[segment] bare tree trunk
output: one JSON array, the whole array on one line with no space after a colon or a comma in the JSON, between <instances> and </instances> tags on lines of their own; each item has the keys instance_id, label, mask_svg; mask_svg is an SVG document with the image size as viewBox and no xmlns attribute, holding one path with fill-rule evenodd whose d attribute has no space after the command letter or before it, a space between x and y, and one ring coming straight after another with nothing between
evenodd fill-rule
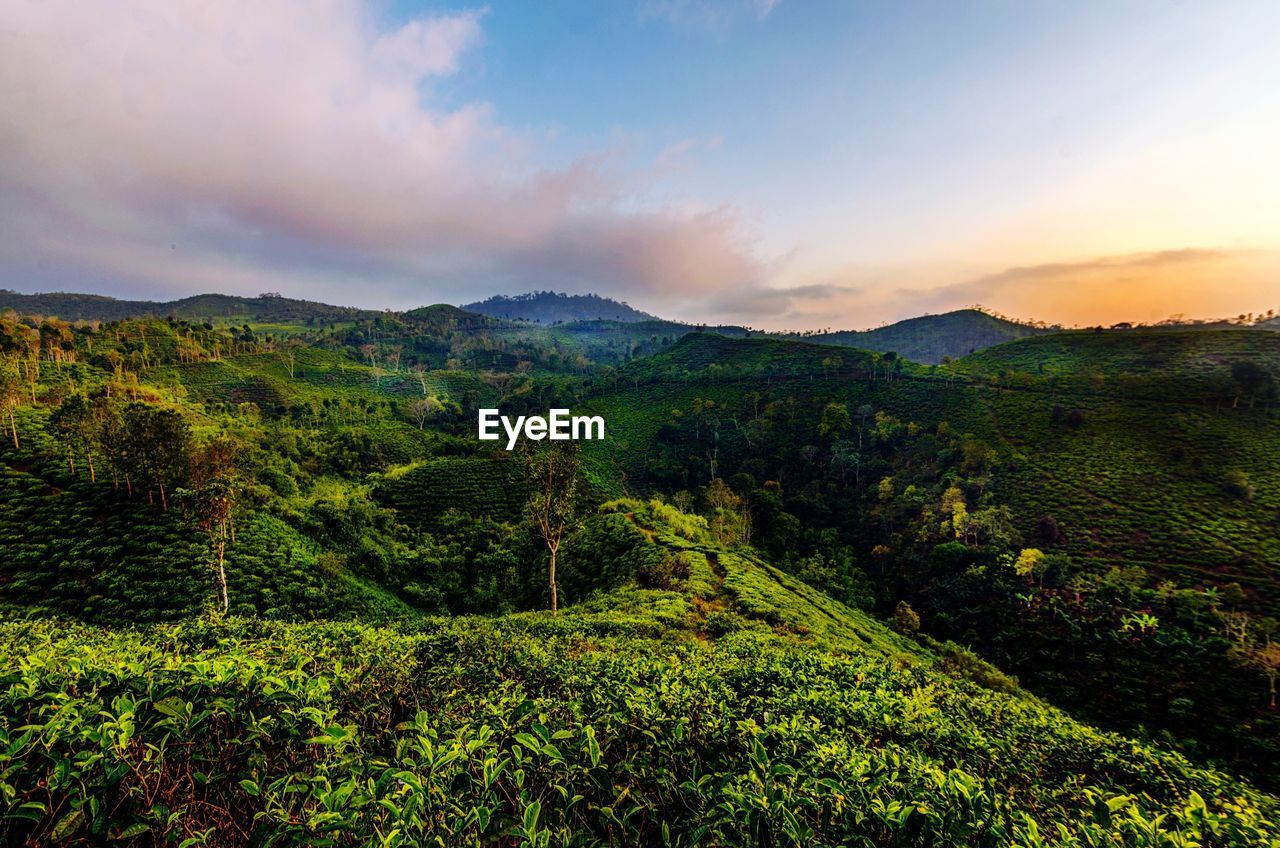
<instances>
[{"instance_id":1,"label":"bare tree trunk","mask_svg":"<svg viewBox=\"0 0 1280 848\"><path fill-rule=\"evenodd\" d=\"M10 415L10 425L13 443L15 449L20 447L18 433L16 425L16 419L14 413L13 407L11 406L9 411Z\"/></svg>"},{"instance_id":2,"label":"bare tree trunk","mask_svg":"<svg viewBox=\"0 0 1280 848\"><path fill-rule=\"evenodd\" d=\"M217 543L218 563L218 569L222 602L222 610L224 617L229 609L229 603L228 588L225 567L225 559L226 531L224 526Z\"/></svg>"},{"instance_id":3,"label":"bare tree trunk","mask_svg":"<svg viewBox=\"0 0 1280 848\"><path fill-rule=\"evenodd\" d=\"M70 474L74 477L75 473L74 456L73 452L70 446L68 446L68 452L69 470Z\"/></svg>"},{"instance_id":4,"label":"bare tree trunk","mask_svg":"<svg viewBox=\"0 0 1280 848\"><path fill-rule=\"evenodd\" d=\"M556 581L556 560L557 552L556 547L549 547L550 555L549 578L551 597L551 610L553 615L558 615L558 601Z\"/></svg>"},{"instance_id":5,"label":"bare tree trunk","mask_svg":"<svg viewBox=\"0 0 1280 848\"><path fill-rule=\"evenodd\" d=\"M92 459L92 453L87 451L86 460L90 474L91 483L96 483L96 477L94 465Z\"/></svg>"},{"instance_id":6,"label":"bare tree trunk","mask_svg":"<svg viewBox=\"0 0 1280 848\"><path fill-rule=\"evenodd\" d=\"M162 482L158 482L158 487L162 505L162 511L167 512L167 499L164 487Z\"/></svg>"}]
</instances>

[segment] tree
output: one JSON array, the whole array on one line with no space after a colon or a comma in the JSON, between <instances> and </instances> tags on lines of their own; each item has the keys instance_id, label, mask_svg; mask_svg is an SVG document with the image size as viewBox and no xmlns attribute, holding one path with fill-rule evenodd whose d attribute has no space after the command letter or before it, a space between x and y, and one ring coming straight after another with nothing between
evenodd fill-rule
<instances>
[{"instance_id":1,"label":"tree","mask_svg":"<svg viewBox=\"0 0 1280 848\"><path fill-rule=\"evenodd\" d=\"M1045 545L1051 545L1060 544L1065 541L1065 536L1061 530L1056 520L1050 515L1046 514L1040 518L1037 524L1035 533L1038 540Z\"/></svg>"},{"instance_id":2,"label":"tree","mask_svg":"<svg viewBox=\"0 0 1280 848\"><path fill-rule=\"evenodd\" d=\"M167 511L168 503L167 492L171 491L185 479L188 470L190 434L190 426L178 411L135 402L126 407L124 415L124 434L127 453L131 463L137 467L150 486L154 485L158 491L163 509Z\"/></svg>"},{"instance_id":3,"label":"tree","mask_svg":"<svg viewBox=\"0 0 1280 848\"><path fill-rule=\"evenodd\" d=\"M904 600L899 602L895 610L892 622L894 631L905 634L914 634L920 630L921 623L918 613Z\"/></svg>"},{"instance_id":4,"label":"tree","mask_svg":"<svg viewBox=\"0 0 1280 848\"><path fill-rule=\"evenodd\" d=\"M1029 580L1042 577L1046 568L1046 557L1041 550L1034 548L1027 548L1022 550L1013 562L1013 570L1020 577Z\"/></svg>"},{"instance_id":5,"label":"tree","mask_svg":"<svg viewBox=\"0 0 1280 848\"><path fill-rule=\"evenodd\" d=\"M722 544L744 544L751 540L751 524L749 514L746 510L744 501L722 478L715 478L700 492L705 506L710 530Z\"/></svg>"},{"instance_id":6,"label":"tree","mask_svg":"<svg viewBox=\"0 0 1280 848\"><path fill-rule=\"evenodd\" d=\"M1247 474L1243 471L1237 469L1226 472L1223 476L1223 486L1234 497L1244 500L1251 500L1255 492L1254 488Z\"/></svg>"},{"instance_id":7,"label":"tree","mask_svg":"<svg viewBox=\"0 0 1280 848\"><path fill-rule=\"evenodd\" d=\"M118 489L120 474L124 472L130 496L132 494L127 462L127 442L119 400L106 395L95 397L92 407L92 419L93 441L102 452L112 475L114 487Z\"/></svg>"},{"instance_id":8,"label":"tree","mask_svg":"<svg viewBox=\"0 0 1280 848\"><path fill-rule=\"evenodd\" d=\"M548 573L552 614L558 612L558 595L556 581L556 567L557 557L564 535L579 523L579 500L580 457L576 445L571 442L547 442L536 446L527 440L523 445L521 458L526 478L531 489L525 508L526 515L536 528L549 552L549 566Z\"/></svg>"},{"instance_id":9,"label":"tree","mask_svg":"<svg viewBox=\"0 0 1280 848\"><path fill-rule=\"evenodd\" d=\"M15 410L21 402L23 392L21 371L17 360L7 356L0 359L0 403L4 404L0 418L7 417L13 444L15 448L20 447L19 438L16 423Z\"/></svg>"},{"instance_id":10,"label":"tree","mask_svg":"<svg viewBox=\"0 0 1280 848\"><path fill-rule=\"evenodd\" d=\"M885 365L886 381L891 383L894 372L900 372L902 365L897 353L893 351L884 352L882 359Z\"/></svg>"},{"instance_id":11,"label":"tree","mask_svg":"<svg viewBox=\"0 0 1280 848\"><path fill-rule=\"evenodd\" d=\"M1277 706L1277 680L1280 676L1280 643L1271 642L1269 638L1262 646L1255 648L1249 653L1248 664L1264 673L1268 679L1269 691L1269 704L1271 709L1275 710Z\"/></svg>"},{"instance_id":12,"label":"tree","mask_svg":"<svg viewBox=\"0 0 1280 848\"><path fill-rule=\"evenodd\" d=\"M209 539L216 569L222 614L229 611L229 596L225 565L225 555L228 542L234 540L234 512L243 483L240 474L244 451L244 446L232 437L221 435L213 438L196 448L191 454L191 488L183 492L186 502L191 508L196 523Z\"/></svg>"},{"instance_id":13,"label":"tree","mask_svg":"<svg viewBox=\"0 0 1280 848\"><path fill-rule=\"evenodd\" d=\"M420 429L424 428L426 422L445 410L443 404L434 396L413 400L408 407L409 413Z\"/></svg>"},{"instance_id":14,"label":"tree","mask_svg":"<svg viewBox=\"0 0 1280 848\"><path fill-rule=\"evenodd\" d=\"M428 368L422 363L415 363L410 369L419 382L424 398L428 397Z\"/></svg>"},{"instance_id":15,"label":"tree","mask_svg":"<svg viewBox=\"0 0 1280 848\"><path fill-rule=\"evenodd\" d=\"M97 482L92 455L92 446L94 439L94 412L92 406L85 396L77 393L67 397L50 416L50 427L59 434L68 451L68 459L70 474L75 475L75 454L77 450L84 455L90 474L90 482Z\"/></svg>"},{"instance_id":16,"label":"tree","mask_svg":"<svg viewBox=\"0 0 1280 848\"><path fill-rule=\"evenodd\" d=\"M291 380L295 377L297 354L305 345L303 341L296 337L290 337L285 340L281 348L280 354L288 370Z\"/></svg>"},{"instance_id":17,"label":"tree","mask_svg":"<svg viewBox=\"0 0 1280 848\"><path fill-rule=\"evenodd\" d=\"M837 440L851 428L851 417L846 405L832 402L827 404L824 410L818 427L820 435L833 440Z\"/></svg>"},{"instance_id":18,"label":"tree","mask_svg":"<svg viewBox=\"0 0 1280 848\"><path fill-rule=\"evenodd\" d=\"M1233 363L1231 367L1231 375L1241 393L1249 395L1250 399L1251 408L1258 394L1268 388L1271 380L1271 374L1255 361L1245 360ZM1234 407L1238 401L1239 394L1232 403Z\"/></svg>"}]
</instances>

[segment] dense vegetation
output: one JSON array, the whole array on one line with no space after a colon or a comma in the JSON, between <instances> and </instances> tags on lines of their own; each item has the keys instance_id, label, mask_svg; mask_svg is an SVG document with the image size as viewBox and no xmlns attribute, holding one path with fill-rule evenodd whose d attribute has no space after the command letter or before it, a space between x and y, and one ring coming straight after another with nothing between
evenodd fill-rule
<instances>
[{"instance_id":1,"label":"dense vegetation","mask_svg":"<svg viewBox=\"0 0 1280 848\"><path fill-rule=\"evenodd\" d=\"M657 504L615 503L583 531L582 548L613 546L637 570L611 576L620 586L554 620L545 614L416 623L412 628L376 629L358 625L279 626L243 619L113 632L40 623L5 625L0 646L11 672L0 708L9 727L4 788L12 811L3 826L9 840L166 839L194 844L417 844L1020 845L1264 845L1275 839L1276 800L1175 755L1082 727L1051 708L1006 688L1000 676L952 645L935 654L753 561L715 546L698 523Z\"/></svg>"},{"instance_id":2,"label":"dense vegetation","mask_svg":"<svg viewBox=\"0 0 1280 848\"><path fill-rule=\"evenodd\" d=\"M534 327L440 305L404 313L324 312L288 302L235 313L74 321L6 314L0 324L0 841L16 844L135 844L1275 845L1280 721L1274 702L1280 647L1273 615L1280 596L1280 333L1242 327L1040 333L932 366L889 352L639 321ZM473 438L476 407L520 414L564 405L605 415L608 438L565 453L503 450Z\"/></svg>"},{"instance_id":3,"label":"dense vegetation","mask_svg":"<svg viewBox=\"0 0 1280 848\"><path fill-rule=\"evenodd\" d=\"M485 300L463 305L464 310L501 318L518 320L547 325L573 322L602 320L628 322L657 320L654 316L636 309L625 303L593 294L574 295L543 291L514 296L495 295Z\"/></svg>"},{"instance_id":4,"label":"dense vegetation","mask_svg":"<svg viewBox=\"0 0 1280 848\"><path fill-rule=\"evenodd\" d=\"M736 325L699 326L656 318L620 302L594 295L565 295L546 291L511 297L497 296L458 308L438 305L397 313L339 307L267 294L252 298L212 294L195 296L169 302L125 301L103 296L67 293L25 294L0 289L0 310L70 321L91 321L160 318L225 325L251 323L258 328L350 328L363 333L376 326L413 338L443 321L475 331L483 329L489 342L496 338L537 348L554 347L562 355L578 355L593 363L616 365L660 351L695 329L737 338L763 335L893 353L914 361L935 364L1004 342L1048 331L1044 326L1015 322L975 308L915 318L869 330L772 334Z\"/></svg>"}]
</instances>

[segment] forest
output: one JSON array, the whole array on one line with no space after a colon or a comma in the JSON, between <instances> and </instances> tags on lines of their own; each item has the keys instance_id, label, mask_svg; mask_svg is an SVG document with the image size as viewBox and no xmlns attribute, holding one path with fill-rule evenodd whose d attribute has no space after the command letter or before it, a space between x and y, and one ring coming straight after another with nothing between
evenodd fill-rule
<instances>
[{"instance_id":1,"label":"forest","mask_svg":"<svg viewBox=\"0 0 1280 848\"><path fill-rule=\"evenodd\" d=\"M864 332L788 335L660 322L483 315L441 304L405 312L354 310L280 298L201 297L155 306L75 295L13 296L0 327L0 842L16 845L1219 846L1280 846L1280 335L1272 321L1080 329L1024 325L971 309ZM476 439L478 410L541 416L554 407L605 420L605 439L519 445Z\"/></svg>"}]
</instances>

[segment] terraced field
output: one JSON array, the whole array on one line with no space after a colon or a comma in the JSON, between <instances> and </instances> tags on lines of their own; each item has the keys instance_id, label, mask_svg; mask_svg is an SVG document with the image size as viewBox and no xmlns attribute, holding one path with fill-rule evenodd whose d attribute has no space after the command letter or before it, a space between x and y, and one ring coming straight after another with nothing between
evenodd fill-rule
<instances>
[{"instance_id":1,"label":"terraced field","mask_svg":"<svg viewBox=\"0 0 1280 848\"><path fill-rule=\"evenodd\" d=\"M659 382L602 393L586 405L609 422L612 445L586 445L587 454L603 478L612 467L615 486L623 472L629 485L644 488L650 447L673 409L689 410L696 399L715 401L722 421L719 443L724 467L732 467L735 445L741 445L740 427L760 404L745 400L752 392L794 401L796 446L817 440L817 423L824 405L835 400L852 410L864 404L932 432L944 421L955 434L970 433L992 445L999 457L990 485L999 502L1010 507L1018 527L1028 534L1042 516L1052 515L1065 533L1065 550L1102 566L1138 564L1169 576L1210 585L1240 582L1260 604L1280 603L1280 421L1260 408L1214 409L1193 398L1160 401L1046 387L999 389L910 373L890 382L826 377L820 364L808 377L787 377L785 371L814 353L803 348L774 363L770 344L690 337L648 366L644 376ZM706 380L658 377L725 361L724 374L732 373L732 362L721 358L747 346L751 368L771 375L765 380L724 377ZM1241 350L1269 356L1270 335L1225 331ZM1223 480L1232 471L1244 472L1254 489L1249 499L1233 494ZM1053 420L1055 405L1082 412L1078 427ZM994 349L1049 343L1055 336L1043 336ZM1191 335L1199 349L1203 333Z\"/></svg>"},{"instance_id":2,"label":"terraced field","mask_svg":"<svg viewBox=\"0 0 1280 848\"><path fill-rule=\"evenodd\" d=\"M508 520L521 514L527 491L515 462L504 458L475 457L426 460L407 467L393 470L378 485L375 495L380 502L395 509L408 521L429 525L439 519L447 510L457 509L468 515Z\"/></svg>"}]
</instances>

